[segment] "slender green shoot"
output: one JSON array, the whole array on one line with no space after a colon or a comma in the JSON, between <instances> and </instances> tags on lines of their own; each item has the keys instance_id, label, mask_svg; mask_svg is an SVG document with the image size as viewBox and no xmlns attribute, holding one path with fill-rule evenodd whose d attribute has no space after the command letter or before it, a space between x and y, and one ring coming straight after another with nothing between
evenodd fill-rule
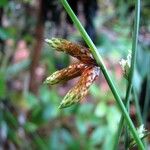
<instances>
[{"instance_id":1,"label":"slender green shoot","mask_svg":"<svg viewBox=\"0 0 150 150\"><path fill-rule=\"evenodd\" d=\"M138 40L139 25L140 17L140 0L136 0L135 11L135 18L134 22L135 20L134 27L133 36L132 51L131 66L130 72L129 74L129 78L128 82L126 95L125 100L125 104L126 106L129 101L131 91L132 87L132 82L134 74L135 67L136 61L137 46ZM119 127L117 132L120 132L116 134L118 135L116 136L120 136L122 131L124 119L123 113L122 115L119 123ZM118 144L117 144L119 141L119 137L116 137L117 140L116 141L114 149L116 149L116 148Z\"/></svg>"},{"instance_id":2,"label":"slender green shoot","mask_svg":"<svg viewBox=\"0 0 150 150\"><path fill-rule=\"evenodd\" d=\"M118 104L120 109L121 109L122 113L123 114L126 121L134 138L137 143L138 147L142 150L144 150L144 147L142 142L138 135L136 130L132 122L120 97L117 90L112 81L109 75L105 65L102 59L102 58L98 52L98 51L96 47L87 33L78 19L74 13L66 0L61 0L62 4L71 18L77 28L80 32L83 38L84 39L91 50L91 52L97 63L101 69L110 88L116 100L117 104Z\"/></svg>"},{"instance_id":3,"label":"slender green shoot","mask_svg":"<svg viewBox=\"0 0 150 150\"><path fill-rule=\"evenodd\" d=\"M140 126L144 123L143 122L141 111L139 104L137 95L136 90L135 88L132 88L133 96L133 98L136 110L136 114L138 123L138 126ZM143 138L144 142L145 150L147 147L147 141L144 139Z\"/></svg>"}]
</instances>

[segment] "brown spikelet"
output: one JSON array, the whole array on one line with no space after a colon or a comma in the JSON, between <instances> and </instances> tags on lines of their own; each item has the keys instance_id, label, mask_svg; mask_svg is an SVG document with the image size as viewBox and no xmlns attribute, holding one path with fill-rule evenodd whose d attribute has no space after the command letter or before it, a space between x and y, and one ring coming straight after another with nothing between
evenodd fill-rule
<instances>
[{"instance_id":1,"label":"brown spikelet","mask_svg":"<svg viewBox=\"0 0 150 150\"><path fill-rule=\"evenodd\" d=\"M92 64L96 65L96 63L94 59L93 58L92 54L91 54L89 49L85 47L75 43L73 43L64 39L57 38L53 38L51 39L46 39L45 41L53 48L59 51L65 52L70 55L77 58L78 59L84 63L89 64L89 63Z\"/></svg>"},{"instance_id":2,"label":"brown spikelet","mask_svg":"<svg viewBox=\"0 0 150 150\"><path fill-rule=\"evenodd\" d=\"M57 83L61 83L62 82L67 81L76 77L80 76L85 68L88 66L80 62L78 63L77 63L70 65L70 66L59 71L54 72L54 73L47 78L44 82L44 83L48 83L52 85Z\"/></svg>"},{"instance_id":3,"label":"brown spikelet","mask_svg":"<svg viewBox=\"0 0 150 150\"><path fill-rule=\"evenodd\" d=\"M99 68L94 66L90 66L86 68L82 74L79 81L78 82L66 95L62 101L59 107L59 108L63 108L68 107L72 105L81 101L87 94L88 90L90 86L94 81L99 74Z\"/></svg>"},{"instance_id":4,"label":"brown spikelet","mask_svg":"<svg viewBox=\"0 0 150 150\"><path fill-rule=\"evenodd\" d=\"M50 46L58 51L61 51L66 53L72 56L77 58L79 61L79 63L74 63L76 64L71 65L67 68L57 71L50 76L45 80L45 83L52 84L60 83L74 78L78 76L81 76L79 80L75 86L68 92L62 101L59 107L59 108L63 108L68 107L72 105L81 101L87 94L88 90L90 86L94 81L99 74L100 70L100 69L97 65L96 61L93 58L92 54L91 54L89 49L85 47L78 44L76 44L66 40L57 38L56 38L49 39L44 40L50 45Z\"/></svg>"}]
</instances>

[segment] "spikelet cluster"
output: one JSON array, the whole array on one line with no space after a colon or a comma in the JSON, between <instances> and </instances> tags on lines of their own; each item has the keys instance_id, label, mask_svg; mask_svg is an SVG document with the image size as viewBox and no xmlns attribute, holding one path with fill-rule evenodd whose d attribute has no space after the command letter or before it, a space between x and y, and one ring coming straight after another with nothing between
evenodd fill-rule
<instances>
[{"instance_id":1,"label":"spikelet cluster","mask_svg":"<svg viewBox=\"0 0 150 150\"><path fill-rule=\"evenodd\" d=\"M128 80L129 79L129 75L131 66L131 51L129 51L129 52L126 59L121 59L121 61L119 62L122 68L124 77Z\"/></svg>"},{"instance_id":2,"label":"spikelet cluster","mask_svg":"<svg viewBox=\"0 0 150 150\"><path fill-rule=\"evenodd\" d=\"M64 39L53 38L51 39L46 39L45 41L53 48L58 51L61 51L66 53L78 59L80 61L77 63L75 63L66 68L63 69L55 72L47 78L46 79L44 82L44 83L53 85L54 84L61 83L67 81L76 77L80 76L80 78L76 85L71 89L69 91L63 99L59 107L59 108L63 108L68 107L79 102L84 99L88 92L88 90L90 86L95 80L97 76L98 76L100 71L99 66L98 68L96 62L93 58L92 54L91 54L89 49L85 47L75 43L73 43Z\"/></svg>"}]
</instances>

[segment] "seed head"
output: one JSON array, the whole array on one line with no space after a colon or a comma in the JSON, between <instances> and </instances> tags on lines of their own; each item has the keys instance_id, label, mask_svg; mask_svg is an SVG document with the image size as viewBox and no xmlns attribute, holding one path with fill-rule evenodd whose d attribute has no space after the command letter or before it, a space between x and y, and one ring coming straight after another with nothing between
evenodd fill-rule
<instances>
[{"instance_id":1,"label":"seed head","mask_svg":"<svg viewBox=\"0 0 150 150\"><path fill-rule=\"evenodd\" d=\"M46 78L46 81L45 79L44 83L51 84L51 85L64 82L79 76L81 75L83 71L83 70L88 66L80 62L78 63L77 63L70 65L70 66L59 71L54 72L53 74Z\"/></svg>"},{"instance_id":2,"label":"seed head","mask_svg":"<svg viewBox=\"0 0 150 150\"><path fill-rule=\"evenodd\" d=\"M78 44L73 43L64 39L54 38L50 39L47 39L45 40L50 46L58 51L61 51L66 53L78 59L79 61L80 62L71 65L67 68L65 68L61 70L55 72L47 78L44 82L44 83L51 84L61 83L65 81L67 81L76 77L81 76L79 80L75 86L68 92L62 101L59 107L59 108L63 108L68 107L74 104L79 102L84 99L88 92L88 90L90 86L94 81L99 74L100 70L99 66L98 68L96 62L93 58L92 54L91 54L89 49L85 47Z\"/></svg>"},{"instance_id":3,"label":"seed head","mask_svg":"<svg viewBox=\"0 0 150 150\"><path fill-rule=\"evenodd\" d=\"M86 64L95 64L96 66L96 63L94 59L93 58L92 54L91 54L89 49L85 47L75 43L73 43L64 39L57 38L53 38L51 39L47 39L45 40L50 46L58 51L61 51L66 53L76 58Z\"/></svg>"},{"instance_id":4,"label":"seed head","mask_svg":"<svg viewBox=\"0 0 150 150\"><path fill-rule=\"evenodd\" d=\"M131 63L131 53L130 51L127 57L127 59L121 59L121 61L119 62L121 66L123 71L124 76L128 81L130 71Z\"/></svg>"},{"instance_id":5,"label":"seed head","mask_svg":"<svg viewBox=\"0 0 150 150\"><path fill-rule=\"evenodd\" d=\"M82 74L78 82L66 95L62 101L59 107L59 108L63 108L68 107L74 104L79 102L87 95L88 91L88 90L90 86L94 81L99 74L99 68L94 66L95 67L91 66L87 68L86 68Z\"/></svg>"}]
</instances>

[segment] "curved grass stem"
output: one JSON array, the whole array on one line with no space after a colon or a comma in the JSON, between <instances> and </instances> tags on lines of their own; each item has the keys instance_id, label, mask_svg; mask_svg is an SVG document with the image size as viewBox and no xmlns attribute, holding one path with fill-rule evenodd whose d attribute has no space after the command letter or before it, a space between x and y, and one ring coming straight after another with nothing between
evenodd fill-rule
<instances>
[{"instance_id":1,"label":"curved grass stem","mask_svg":"<svg viewBox=\"0 0 150 150\"><path fill-rule=\"evenodd\" d=\"M61 0L61 2L64 7L74 23L74 24L76 27L80 32L83 38L91 50L91 52L94 58L101 69L108 84L114 96L116 101L120 108L125 119L127 124L129 127L130 131L131 131L134 138L137 143L138 147L142 150L144 150L144 147L142 143L132 122L124 105L120 97L116 88L113 83L113 82L110 77L103 61L102 58L98 52L97 48L96 47L89 36L80 22L74 13L66 0Z\"/></svg>"}]
</instances>

